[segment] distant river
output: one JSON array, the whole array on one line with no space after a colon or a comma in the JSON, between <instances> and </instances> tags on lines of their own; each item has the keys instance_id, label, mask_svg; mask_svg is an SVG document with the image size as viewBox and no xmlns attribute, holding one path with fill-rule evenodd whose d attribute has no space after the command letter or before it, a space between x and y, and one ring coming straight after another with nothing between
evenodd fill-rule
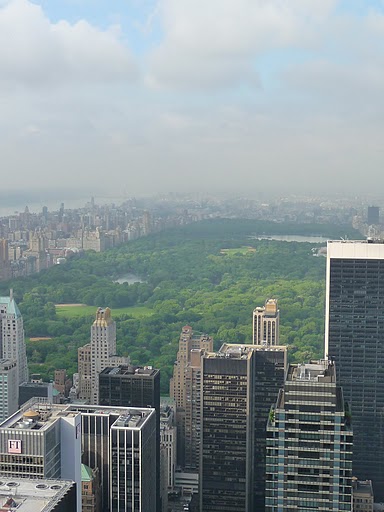
<instances>
[{"instance_id":1,"label":"distant river","mask_svg":"<svg viewBox=\"0 0 384 512\"><path fill-rule=\"evenodd\" d=\"M314 236L291 235L258 235L256 236L252 236L248 238L259 240L274 240L279 241L296 242L319 243L324 243L331 239L320 236L312 235Z\"/></svg>"},{"instance_id":2,"label":"distant river","mask_svg":"<svg viewBox=\"0 0 384 512\"><path fill-rule=\"evenodd\" d=\"M122 276L113 282L121 284L125 283L132 284L139 282L140 283L145 282L136 275L132 273L128 273L123 275Z\"/></svg>"}]
</instances>

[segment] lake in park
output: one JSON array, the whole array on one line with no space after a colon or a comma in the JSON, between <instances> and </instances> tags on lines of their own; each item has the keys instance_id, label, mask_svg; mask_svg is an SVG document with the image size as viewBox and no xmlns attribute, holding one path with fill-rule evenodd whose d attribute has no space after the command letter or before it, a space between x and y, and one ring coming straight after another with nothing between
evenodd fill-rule
<instances>
[{"instance_id":1,"label":"lake in park","mask_svg":"<svg viewBox=\"0 0 384 512\"><path fill-rule=\"evenodd\" d=\"M332 238L327 238L322 236L310 235L306 236L302 235L257 235L249 237L250 239L263 240L274 240L279 241L296 242L319 243L325 243Z\"/></svg>"},{"instance_id":2,"label":"lake in park","mask_svg":"<svg viewBox=\"0 0 384 512\"><path fill-rule=\"evenodd\" d=\"M122 276L114 281L116 283L122 284L124 283L133 284L138 282L140 283L144 282L141 278L136 275L132 273L128 273L123 275Z\"/></svg>"}]
</instances>

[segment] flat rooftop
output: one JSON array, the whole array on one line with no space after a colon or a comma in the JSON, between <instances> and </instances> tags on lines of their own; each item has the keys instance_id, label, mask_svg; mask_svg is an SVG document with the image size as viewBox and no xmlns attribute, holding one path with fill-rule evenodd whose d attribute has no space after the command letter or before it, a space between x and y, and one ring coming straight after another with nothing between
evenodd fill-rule
<instances>
[{"instance_id":1,"label":"flat rooftop","mask_svg":"<svg viewBox=\"0 0 384 512\"><path fill-rule=\"evenodd\" d=\"M0 477L0 508L4 507L7 510L21 512L49 512L57 503L70 489L74 484L73 482L61 480L31 479L26 479L6 478Z\"/></svg>"},{"instance_id":2,"label":"flat rooftop","mask_svg":"<svg viewBox=\"0 0 384 512\"><path fill-rule=\"evenodd\" d=\"M326 360L322 360L318 361L312 361L308 363L298 364L291 364L288 369L287 376L287 381L317 382L332 383L336 383L335 368L333 363Z\"/></svg>"},{"instance_id":3,"label":"flat rooftop","mask_svg":"<svg viewBox=\"0 0 384 512\"><path fill-rule=\"evenodd\" d=\"M104 375L113 376L117 376L132 375L130 376L138 375L153 376L159 373L159 370L154 368L151 366L138 367L129 365L122 365L118 367L107 367L99 374Z\"/></svg>"},{"instance_id":4,"label":"flat rooftop","mask_svg":"<svg viewBox=\"0 0 384 512\"><path fill-rule=\"evenodd\" d=\"M282 345L268 346L264 346L249 344L229 344L225 343L220 348L219 352L215 353L209 353L204 357L222 357L242 359L247 359L251 352L286 352L286 347Z\"/></svg>"},{"instance_id":5,"label":"flat rooftop","mask_svg":"<svg viewBox=\"0 0 384 512\"><path fill-rule=\"evenodd\" d=\"M126 418L125 420L121 420L118 426L125 427L139 428L152 413L155 414L155 410L151 408L121 407L95 406L79 404L52 404L46 398L33 398L27 402L14 414L0 424L0 429L39 430L43 431L47 429L56 421L63 417L73 417L80 413L106 416L110 415L118 417L117 422L121 418Z\"/></svg>"}]
</instances>

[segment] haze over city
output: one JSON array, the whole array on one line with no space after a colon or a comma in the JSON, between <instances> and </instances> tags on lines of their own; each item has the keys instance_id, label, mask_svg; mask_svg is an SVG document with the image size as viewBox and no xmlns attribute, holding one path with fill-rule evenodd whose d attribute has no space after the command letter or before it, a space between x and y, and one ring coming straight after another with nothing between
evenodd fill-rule
<instances>
[{"instance_id":1,"label":"haze over city","mask_svg":"<svg viewBox=\"0 0 384 512\"><path fill-rule=\"evenodd\" d=\"M38 190L42 200L57 188L115 195L195 190L256 191L265 188L265 180L281 192L321 192L331 188L336 191L365 192L383 185L382 116L384 7L382 1L292 0L288 2L252 0L194 0L136 0L128 1L52 0L48 1L2 0L0 4L0 121L3 191Z\"/></svg>"}]
</instances>

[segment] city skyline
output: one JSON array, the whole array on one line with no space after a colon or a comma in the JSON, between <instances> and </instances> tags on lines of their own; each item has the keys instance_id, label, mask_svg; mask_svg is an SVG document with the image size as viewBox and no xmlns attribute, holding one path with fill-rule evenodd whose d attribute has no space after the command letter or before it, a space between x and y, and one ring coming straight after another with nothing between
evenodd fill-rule
<instances>
[{"instance_id":1,"label":"city skyline","mask_svg":"<svg viewBox=\"0 0 384 512\"><path fill-rule=\"evenodd\" d=\"M134 194L185 190L187 185L190 190L258 190L265 177L273 176L275 189L295 191L326 190L330 181L335 190L367 191L383 182L380 171L383 163L381 148L382 117L383 54L381 48L384 22L383 5L380 1L315 0L310 3L296 0L290 2L238 0L213 0L209 3L168 0L137 0L130 2L85 1L2 0L0 4L1 64L0 98L3 106L0 124L4 187L11 192L21 187L48 192L62 187L72 190L94 187L93 193L103 190L116 194L123 188Z\"/></svg>"}]
</instances>

